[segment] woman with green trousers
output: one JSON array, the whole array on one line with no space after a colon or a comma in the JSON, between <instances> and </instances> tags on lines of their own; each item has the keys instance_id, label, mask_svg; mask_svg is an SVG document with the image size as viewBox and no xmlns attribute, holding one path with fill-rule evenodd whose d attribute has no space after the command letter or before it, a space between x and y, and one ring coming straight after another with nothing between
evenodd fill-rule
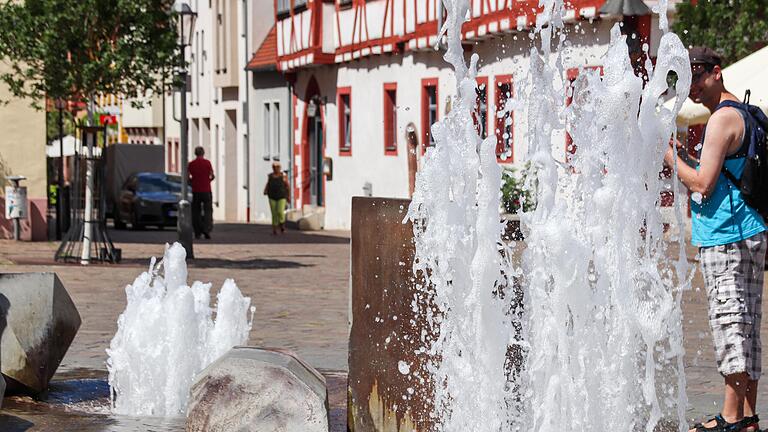
<instances>
[{"instance_id":1,"label":"woman with green trousers","mask_svg":"<svg viewBox=\"0 0 768 432\"><path fill-rule=\"evenodd\" d=\"M269 174L267 183L264 189L264 194L268 196L270 205L272 225L272 234L276 236L279 228L281 233L285 233L285 210L289 195L289 186L284 173L282 172L280 163L276 162L272 164L272 173Z\"/></svg>"}]
</instances>

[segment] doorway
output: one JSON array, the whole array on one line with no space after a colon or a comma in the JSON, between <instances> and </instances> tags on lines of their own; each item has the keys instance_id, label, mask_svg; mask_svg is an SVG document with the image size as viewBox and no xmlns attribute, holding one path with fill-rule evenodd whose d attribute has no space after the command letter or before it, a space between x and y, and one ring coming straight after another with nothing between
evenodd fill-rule
<instances>
[{"instance_id":1,"label":"doorway","mask_svg":"<svg viewBox=\"0 0 768 432\"><path fill-rule=\"evenodd\" d=\"M225 220L230 221L236 221L238 218L238 187L237 180L238 176L237 167L237 148L236 144L237 138L236 110L225 110L225 145L224 160L225 182L225 195L224 199L225 211Z\"/></svg>"},{"instance_id":2,"label":"doorway","mask_svg":"<svg viewBox=\"0 0 768 432\"><path fill-rule=\"evenodd\" d=\"M310 168L309 172L310 178L310 204L320 206L324 206L323 185L323 159L324 155L323 148L323 125L319 111L315 116L308 118L308 139L310 158Z\"/></svg>"}]
</instances>

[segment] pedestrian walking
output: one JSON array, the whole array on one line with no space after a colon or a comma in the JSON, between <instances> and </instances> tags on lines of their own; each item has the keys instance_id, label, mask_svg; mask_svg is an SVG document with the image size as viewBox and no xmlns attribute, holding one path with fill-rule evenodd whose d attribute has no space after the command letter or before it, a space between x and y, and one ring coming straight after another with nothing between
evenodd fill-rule
<instances>
[{"instance_id":1,"label":"pedestrian walking","mask_svg":"<svg viewBox=\"0 0 768 432\"><path fill-rule=\"evenodd\" d=\"M188 170L193 194L192 205L192 219L195 238L199 239L202 234L207 240L211 238L210 234L213 228L212 209L212 200L211 183L215 178L214 172L211 164L209 160L205 159L205 151L203 147L197 146L194 151L196 158L188 164Z\"/></svg>"},{"instance_id":2,"label":"pedestrian walking","mask_svg":"<svg viewBox=\"0 0 768 432\"><path fill-rule=\"evenodd\" d=\"M276 235L279 227L281 233L285 231L285 210L289 197L289 186L286 174L282 172L280 163L276 162L272 164L272 173L268 174L268 179L264 189L264 194L268 196L271 212L272 230L272 234Z\"/></svg>"},{"instance_id":3,"label":"pedestrian walking","mask_svg":"<svg viewBox=\"0 0 768 432\"><path fill-rule=\"evenodd\" d=\"M664 158L666 165L671 166L677 162L679 179L692 193L692 243L698 247L708 300L709 322L712 332L718 370L724 379L724 401L720 414L702 424L696 424L691 431L758 432L758 417L755 411L758 383L761 373L760 321L766 247L766 224L756 209L747 205L738 186L744 170L749 146L757 143L762 132L757 118L750 111L750 106L742 102L725 88L721 68L721 58L714 50L704 47L694 47L689 50L692 73L690 99L707 107L713 113L707 123L697 159L689 160L681 145L672 143Z\"/></svg>"}]
</instances>

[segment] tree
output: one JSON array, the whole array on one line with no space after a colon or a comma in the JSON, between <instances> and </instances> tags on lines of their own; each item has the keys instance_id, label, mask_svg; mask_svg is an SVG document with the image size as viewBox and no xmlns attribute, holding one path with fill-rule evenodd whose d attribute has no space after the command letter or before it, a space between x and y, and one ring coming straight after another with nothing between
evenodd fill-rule
<instances>
[{"instance_id":1,"label":"tree","mask_svg":"<svg viewBox=\"0 0 768 432\"><path fill-rule=\"evenodd\" d=\"M172 0L31 0L19 1L0 0L0 55L9 66L9 70L0 74L0 80L7 85L14 96L30 99L33 106L40 108L45 98L93 102L97 95L118 95L136 98L152 90L162 94L164 85L179 57ZM102 230L102 226L89 219L93 216L95 185L93 155L93 140L88 140L82 230L75 223L71 228L82 242L81 264L90 263L93 229Z\"/></svg>"},{"instance_id":2,"label":"tree","mask_svg":"<svg viewBox=\"0 0 768 432\"><path fill-rule=\"evenodd\" d=\"M50 111L46 113L46 140L49 142L58 139L59 135L59 111ZM70 112L66 110L62 112L63 122L63 129L64 135L74 135L76 124L74 117Z\"/></svg>"},{"instance_id":3,"label":"tree","mask_svg":"<svg viewBox=\"0 0 768 432\"><path fill-rule=\"evenodd\" d=\"M677 19L673 26L674 32L678 34L687 46L703 45L713 48L723 56L724 65L728 65L750 54L768 43L768 0L700 0L692 4L690 0L677 4Z\"/></svg>"},{"instance_id":4,"label":"tree","mask_svg":"<svg viewBox=\"0 0 768 432\"><path fill-rule=\"evenodd\" d=\"M0 56L9 64L9 70L0 75L0 80L8 86L14 96L29 98L37 108L46 97L51 99L62 98L75 101L85 101L98 94L112 94L133 97L143 96L147 90L162 92L163 85L169 78L178 55L176 29L172 12L172 0L27 0L23 2L3 2L0 6Z\"/></svg>"}]
</instances>

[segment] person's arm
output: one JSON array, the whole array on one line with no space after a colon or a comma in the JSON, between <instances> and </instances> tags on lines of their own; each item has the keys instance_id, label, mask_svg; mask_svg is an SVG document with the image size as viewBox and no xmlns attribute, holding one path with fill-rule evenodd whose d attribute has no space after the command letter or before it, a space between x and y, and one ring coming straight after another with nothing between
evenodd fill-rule
<instances>
[{"instance_id":1,"label":"person's arm","mask_svg":"<svg viewBox=\"0 0 768 432\"><path fill-rule=\"evenodd\" d=\"M694 168L686 164L684 160L677 155L674 148L668 149L663 160L668 166L672 166L677 158L678 176L684 185L693 193L700 193L704 199L709 197L716 183L729 148L740 138L741 124L741 115L734 110L722 110L713 115L709 120L698 171Z\"/></svg>"},{"instance_id":2,"label":"person's arm","mask_svg":"<svg viewBox=\"0 0 768 432\"><path fill-rule=\"evenodd\" d=\"M214 171L209 161L209 169L210 167L209 176L209 180L212 181L215 179Z\"/></svg>"}]
</instances>

